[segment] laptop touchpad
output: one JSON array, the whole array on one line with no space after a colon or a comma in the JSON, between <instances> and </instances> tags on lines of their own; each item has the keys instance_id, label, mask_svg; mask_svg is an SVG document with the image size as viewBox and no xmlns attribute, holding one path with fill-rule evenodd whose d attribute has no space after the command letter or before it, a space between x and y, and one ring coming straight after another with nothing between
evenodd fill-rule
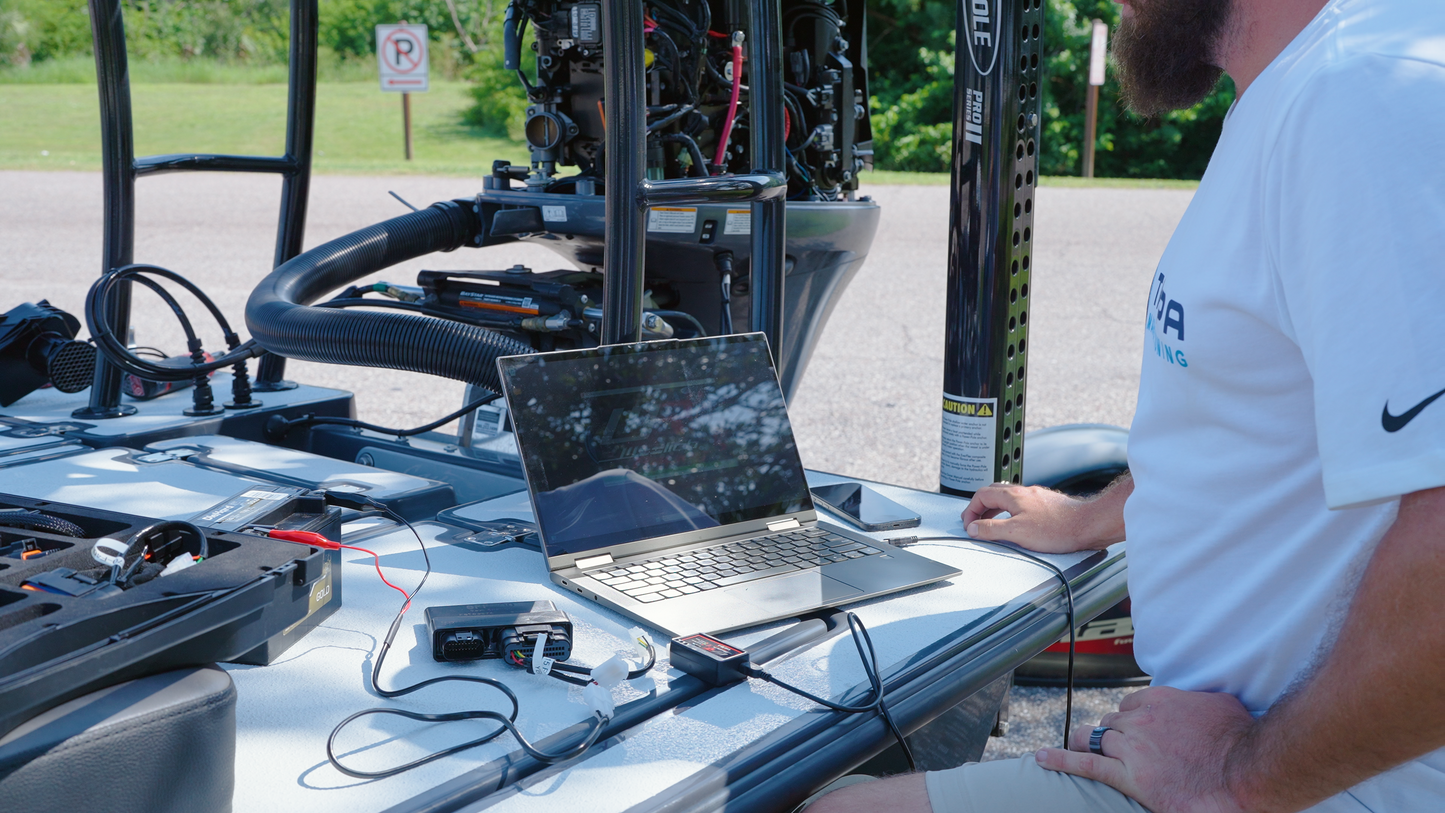
<instances>
[{"instance_id":1,"label":"laptop touchpad","mask_svg":"<svg viewBox=\"0 0 1445 813\"><path fill-rule=\"evenodd\" d=\"M728 593L765 609L776 609L781 605L787 607L807 607L828 606L863 594L859 589L830 578L816 571L768 579L744 586Z\"/></svg>"}]
</instances>

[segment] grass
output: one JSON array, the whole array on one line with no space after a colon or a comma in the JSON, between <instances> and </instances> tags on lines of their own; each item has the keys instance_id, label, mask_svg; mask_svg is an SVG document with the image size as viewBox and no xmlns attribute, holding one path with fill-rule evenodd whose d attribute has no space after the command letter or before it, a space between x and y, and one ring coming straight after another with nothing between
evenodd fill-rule
<instances>
[{"instance_id":1,"label":"grass","mask_svg":"<svg viewBox=\"0 0 1445 813\"><path fill-rule=\"evenodd\" d=\"M135 59L128 64L131 81L136 84L274 84L287 82L287 68L284 64L258 65L219 62L215 60L167 58L163 59ZM0 67L0 84L94 84L96 67L93 57L85 56L53 59L18 67ZM375 80L376 68L374 61L357 59L343 60L323 50L318 66L318 78L324 82L358 82Z\"/></svg>"},{"instance_id":2,"label":"grass","mask_svg":"<svg viewBox=\"0 0 1445 813\"><path fill-rule=\"evenodd\" d=\"M495 158L526 163L528 150L522 142L486 137L461 122L461 113L472 103L465 82L434 81L430 93L412 94L414 161L404 161L400 94L380 92L375 84L373 63L363 60L342 61L332 56L321 60L314 167L317 172L345 174L422 174L474 176L488 172ZM195 152L280 155L284 143L286 94L284 66L227 65L210 60L137 60L130 65L137 155ZM0 169L97 170L101 167L98 101L91 58L65 58L0 72ZM1041 186L1072 187L1195 189L1196 181L1043 176ZM949 173L871 171L862 176L863 185L948 185Z\"/></svg>"},{"instance_id":3,"label":"grass","mask_svg":"<svg viewBox=\"0 0 1445 813\"><path fill-rule=\"evenodd\" d=\"M1104 178L1087 178L1068 176L1040 176L1040 186L1143 189L1148 188L1187 189L1192 190L1198 188L1198 181L1166 179ZM948 185L951 179L948 173L901 172L878 170L864 173L859 177L864 185Z\"/></svg>"},{"instance_id":4,"label":"grass","mask_svg":"<svg viewBox=\"0 0 1445 813\"><path fill-rule=\"evenodd\" d=\"M460 114L470 103L467 83L434 81L430 92L412 95L414 161L404 161L400 94L381 92L373 82L322 83L318 91L314 168L319 172L355 174L430 174L475 176L489 171L493 159L527 160L526 146L509 140L482 137L476 130L461 123ZM286 114L285 84L210 84L171 82L132 85L137 155L195 152L279 155L283 150ZM101 166L97 91L93 84L0 84L0 162L0 169L95 170Z\"/></svg>"}]
</instances>

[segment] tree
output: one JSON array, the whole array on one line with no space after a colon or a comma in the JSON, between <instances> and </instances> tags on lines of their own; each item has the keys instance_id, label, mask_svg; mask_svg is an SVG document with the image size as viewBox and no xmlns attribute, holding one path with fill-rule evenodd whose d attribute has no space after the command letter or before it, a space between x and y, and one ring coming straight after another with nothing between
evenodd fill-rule
<instances>
[{"instance_id":1,"label":"tree","mask_svg":"<svg viewBox=\"0 0 1445 813\"><path fill-rule=\"evenodd\" d=\"M945 172L949 169L952 105L954 3L941 0L877 0L869 15L869 44L877 164L880 169ZM1227 76L1207 99L1190 109L1147 119L1123 110L1116 79L1111 76L1101 89L1096 171L1099 176L1197 179L1203 174L1235 92ZM1044 41L1045 84L1043 89L1040 173L1046 175L1080 175L1091 19L1103 19L1113 30L1118 25L1118 6L1110 0L1048 0Z\"/></svg>"}]
</instances>

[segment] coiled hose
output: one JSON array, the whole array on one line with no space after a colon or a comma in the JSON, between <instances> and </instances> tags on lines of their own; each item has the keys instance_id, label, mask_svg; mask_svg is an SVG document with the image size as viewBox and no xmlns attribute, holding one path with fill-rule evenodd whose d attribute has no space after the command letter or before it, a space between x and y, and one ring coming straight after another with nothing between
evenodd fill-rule
<instances>
[{"instance_id":1,"label":"coiled hose","mask_svg":"<svg viewBox=\"0 0 1445 813\"><path fill-rule=\"evenodd\" d=\"M455 379L502 392L495 361L498 357L536 352L529 345L478 326L412 314L306 307L331 291L392 265L438 251L449 251L470 243L481 227L469 205L446 201L357 231L303 253L277 268L253 290L245 310L246 322L254 341L269 352L302 361L404 370Z\"/></svg>"}]
</instances>

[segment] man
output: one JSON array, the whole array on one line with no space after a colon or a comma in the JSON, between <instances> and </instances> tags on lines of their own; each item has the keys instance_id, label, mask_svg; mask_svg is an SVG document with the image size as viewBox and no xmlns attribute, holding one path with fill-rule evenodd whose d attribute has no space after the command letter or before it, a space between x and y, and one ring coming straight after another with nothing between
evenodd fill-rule
<instances>
[{"instance_id":1,"label":"man","mask_svg":"<svg viewBox=\"0 0 1445 813\"><path fill-rule=\"evenodd\" d=\"M1129 450L1132 475L1087 501L1040 489L1001 485L980 490L963 515L969 534L1053 553L1095 548L1128 537L1136 655L1155 685L1129 696L1093 730L1076 731L1068 749L1043 749L1034 756L854 785L819 799L809 813L892 810L983 813L1093 811L1441 811L1445 803L1445 599L1445 156L1445 2L1430 0L1138 0L1125 8L1116 53L1131 104L1146 114L1191 105L1209 91L1222 68L1239 91L1206 175L1160 263L1149 293L1144 363Z\"/></svg>"}]
</instances>

